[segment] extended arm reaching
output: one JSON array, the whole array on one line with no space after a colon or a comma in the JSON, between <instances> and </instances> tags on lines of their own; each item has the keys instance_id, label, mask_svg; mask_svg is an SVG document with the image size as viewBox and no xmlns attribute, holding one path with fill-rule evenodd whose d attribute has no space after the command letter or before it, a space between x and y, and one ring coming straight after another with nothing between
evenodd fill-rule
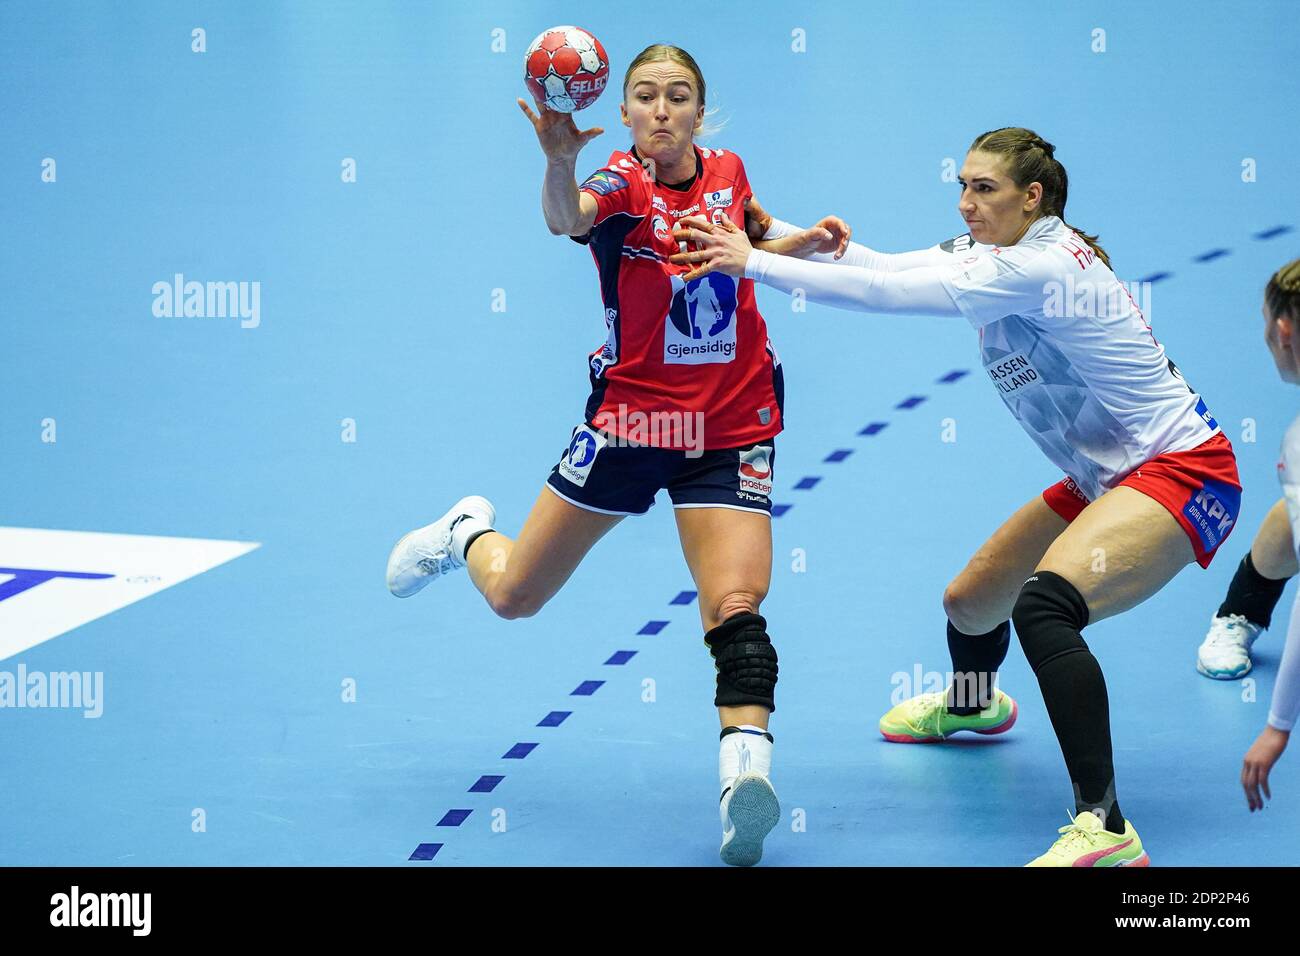
<instances>
[{"instance_id":1,"label":"extended arm reaching","mask_svg":"<svg viewBox=\"0 0 1300 956\"><path fill-rule=\"evenodd\" d=\"M922 315L944 317L961 317L962 313L941 280L943 270L933 265L894 272L852 265L848 266L806 261L755 250L749 254L745 264L745 277L788 293L800 289L809 300L843 309L889 314ZM850 244L850 255L856 244Z\"/></svg>"}]
</instances>

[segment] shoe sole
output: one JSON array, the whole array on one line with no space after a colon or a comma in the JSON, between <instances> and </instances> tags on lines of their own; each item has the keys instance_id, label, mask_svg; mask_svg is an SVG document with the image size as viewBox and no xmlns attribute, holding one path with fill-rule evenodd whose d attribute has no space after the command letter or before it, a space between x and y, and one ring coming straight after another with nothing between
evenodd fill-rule
<instances>
[{"instance_id":1,"label":"shoe sole","mask_svg":"<svg viewBox=\"0 0 1300 956\"><path fill-rule=\"evenodd\" d=\"M1090 867L1093 868L1108 868L1131 867L1139 867L1137 868L1149 867L1150 863L1149 857L1144 850L1140 856L1131 860L1121 861L1100 867Z\"/></svg>"},{"instance_id":2,"label":"shoe sole","mask_svg":"<svg viewBox=\"0 0 1300 956\"><path fill-rule=\"evenodd\" d=\"M467 496L457 502L443 517L458 510L458 506L464 506L461 510L471 507L476 507L483 513L474 515L481 518L485 513L487 523L491 526L495 524L495 508L488 500L480 496ZM421 579L417 587L403 593L394 590L388 582L388 575L386 571L386 585L393 596L400 598L407 598L416 594L435 579L443 575L428 575ZM400 539L390 552L388 564L391 567L394 556L401 550L408 539L423 529L426 525L409 532Z\"/></svg>"},{"instance_id":3,"label":"shoe sole","mask_svg":"<svg viewBox=\"0 0 1300 956\"><path fill-rule=\"evenodd\" d=\"M1239 679L1247 675L1253 668L1253 662L1250 662L1243 670L1231 673L1225 672L1214 672L1204 667L1198 659L1196 667L1198 672L1211 679L1220 680L1232 680Z\"/></svg>"},{"instance_id":4,"label":"shoe sole","mask_svg":"<svg viewBox=\"0 0 1300 956\"><path fill-rule=\"evenodd\" d=\"M970 728L960 728L945 736L918 737L904 734L891 734L881 730L882 735L888 742L903 743L940 743L958 733L971 732L983 735L995 735L1005 733L1013 727L1018 718L1018 705L1013 699L1013 707L1007 719L994 727L984 729Z\"/></svg>"},{"instance_id":5,"label":"shoe sole","mask_svg":"<svg viewBox=\"0 0 1300 956\"><path fill-rule=\"evenodd\" d=\"M733 787L728 811L728 815L735 830L732 840L720 849L720 856L723 862L735 866L753 866L761 860L764 840L780 819L779 803L770 782L759 774L740 777Z\"/></svg>"}]
</instances>

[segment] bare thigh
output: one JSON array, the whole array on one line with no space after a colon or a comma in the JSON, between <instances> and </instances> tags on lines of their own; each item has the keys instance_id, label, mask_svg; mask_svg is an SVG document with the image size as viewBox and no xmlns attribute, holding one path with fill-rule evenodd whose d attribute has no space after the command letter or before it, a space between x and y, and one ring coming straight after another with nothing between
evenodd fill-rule
<instances>
[{"instance_id":1,"label":"bare thigh","mask_svg":"<svg viewBox=\"0 0 1300 956\"><path fill-rule=\"evenodd\" d=\"M1252 562L1257 571L1266 578L1277 580L1293 577L1300 572L1285 498L1278 500L1269 510L1256 535L1251 550Z\"/></svg>"},{"instance_id":2,"label":"bare thigh","mask_svg":"<svg viewBox=\"0 0 1300 956\"><path fill-rule=\"evenodd\" d=\"M948 585L944 595L944 606L950 621L959 632L972 635L987 633L1009 619L1021 586L1032 573L1047 550L1069 525L1048 506L1041 495L1037 495L1014 513L976 552L959 575Z\"/></svg>"},{"instance_id":3,"label":"bare thigh","mask_svg":"<svg viewBox=\"0 0 1300 956\"><path fill-rule=\"evenodd\" d=\"M703 626L708 631L736 613L757 611L770 586L772 555L771 520L766 514L720 508L676 508L675 513L684 555L699 593L699 606Z\"/></svg>"},{"instance_id":4,"label":"bare thigh","mask_svg":"<svg viewBox=\"0 0 1300 956\"><path fill-rule=\"evenodd\" d=\"M621 520L621 516L590 512L563 500L543 487L517 539L513 540L498 532L491 532L475 543L469 554L469 570L475 584L496 613L507 618L532 616L557 593L597 541Z\"/></svg>"},{"instance_id":5,"label":"bare thigh","mask_svg":"<svg viewBox=\"0 0 1300 956\"><path fill-rule=\"evenodd\" d=\"M1140 492L1122 485L1109 491L1088 506L1051 545L1038 566L1038 571L1050 571L1066 578L1087 602L1090 624L1135 607L1162 589L1183 567L1195 560L1195 553L1186 532L1165 507Z\"/></svg>"}]
</instances>

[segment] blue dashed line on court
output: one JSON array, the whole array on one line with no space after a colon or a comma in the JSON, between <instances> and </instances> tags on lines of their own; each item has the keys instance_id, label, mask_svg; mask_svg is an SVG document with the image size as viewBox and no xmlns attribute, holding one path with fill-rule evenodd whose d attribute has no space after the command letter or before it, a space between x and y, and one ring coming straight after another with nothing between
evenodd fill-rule
<instances>
[{"instance_id":1,"label":"blue dashed line on court","mask_svg":"<svg viewBox=\"0 0 1300 956\"><path fill-rule=\"evenodd\" d=\"M504 779L504 775L482 775L469 789L469 793L491 793Z\"/></svg>"},{"instance_id":2,"label":"blue dashed line on court","mask_svg":"<svg viewBox=\"0 0 1300 956\"><path fill-rule=\"evenodd\" d=\"M504 775L482 775L468 790L472 793L491 793L504 779ZM432 861L444 845L440 843L420 843L410 857L411 861ZM469 809L453 809L445 813L438 826L458 827L471 813ZM522 759L528 756L539 744L521 742L514 745L501 759ZM569 711L552 711L536 726L543 727L557 727L573 713ZM588 680L581 683L569 696L592 696L605 681ZM1266 240L1291 232L1292 226L1280 225L1254 234L1255 239ZM690 605L696 598L699 592L683 590L668 602L674 606ZM638 631L638 635L658 635L670 621L649 621ZM606 661L605 665L624 665L635 655L637 651L617 651ZM858 432L859 436L875 436L887 427L888 422L875 421L869 423ZM910 396L894 406L898 410L911 410L926 401L926 396ZM940 384L951 384L968 375L969 370L952 370L935 381ZM1195 262L1208 262L1231 253L1229 249L1213 249L1194 258ZM793 487L797 490L811 490L821 481L820 477L806 475ZM838 449L828 455L824 462L842 462L852 454L852 449ZM1156 283L1172 277L1173 272L1164 271L1153 273L1138 280L1145 283ZM780 517L790 510L791 504L772 504L772 518Z\"/></svg>"},{"instance_id":3,"label":"blue dashed line on court","mask_svg":"<svg viewBox=\"0 0 1300 956\"><path fill-rule=\"evenodd\" d=\"M504 775L482 775L468 791L472 793L491 793L504 779ZM466 809L453 809L447 811L437 825L441 827L459 827L473 811ZM421 843L409 860L432 860L444 844ZM528 756L539 744L521 742L514 745L501 759L522 759ZM538 723L537 727L558 727L571 715L573 711L551 711ZM624 666L637 654L637 650L618 650L605 661L606 666ZM588 680L581 683L569 696L591 696L603 685L604 681ZM670 622L662 620L647 621L636 634L644 636L658 635ZM698 595L697 591L683 590L669 601L671 606L685 606L694 602ZM836 449L823 460L832 463L842 462L852 454L853 449ZM822 479L817 476L805 476L795 486L796 490L812 490ZM913 408L925 401L925 396L910 396L895 407L903 410ZM888 422L870 422L858 435L875 435L884 429ZM953 383L969 373L965 370L953 370L939 379L940 383ZM780 517L790 510L791 504L772 504L772 517Z\"/></svg>"},{"instance_id":4,"label":"blue dashed line on court","mask_svg":"<svg viewBox=\"0 0 1300 956\"><path fill-rule=\"evenodd\" d=\"M414 861L425 861L432 860L442 848L444 844L438 843L420 843L408 859Z\"/></svg>"}]
</instances>

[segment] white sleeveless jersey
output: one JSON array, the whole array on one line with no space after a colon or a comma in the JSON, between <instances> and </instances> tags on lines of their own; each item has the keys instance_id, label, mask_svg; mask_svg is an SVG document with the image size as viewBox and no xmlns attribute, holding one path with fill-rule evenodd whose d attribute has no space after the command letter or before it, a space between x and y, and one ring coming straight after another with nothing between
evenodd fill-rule
<instances>
[{"instance_id":1,"label":"white sleeveless jersey","mask_svg":"<svg viewBox=\"0 0 1300 956\"><path fill-rule=\"evenodd\" d=\"M979 332L984 372L1018 420L1050 460L1078 483L1081 491L1093 500L1144 462L1162 454L1195 448L1220 430L1201 399L1181 378L1128 292L1092 249L1057 217L1043 217L1012 247L995 247L972 243L968 234L933 248L927 264L948 266L938 277L957 307Z\"/></svg>"}]
</instances>

